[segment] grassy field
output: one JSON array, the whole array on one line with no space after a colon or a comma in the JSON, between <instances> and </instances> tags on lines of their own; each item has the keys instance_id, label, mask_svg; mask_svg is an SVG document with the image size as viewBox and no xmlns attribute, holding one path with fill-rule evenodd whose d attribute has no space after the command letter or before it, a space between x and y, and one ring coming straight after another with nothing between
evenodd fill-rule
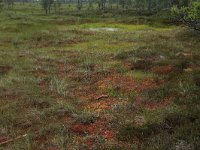
<instances>
[{"instance_id":1,"label":"grassy field","mask_svg":"<svg viewBox=\"0 0 200 150\"><path fill-rule=\"evenodd\" d=\"M200 148L200 44L200 34L183 27L164 23L158 18L148 17L138 17L134 15L90 12L74 12L69 10L64 12L69 6L62 7L60 16L53 14L46 16L40 6L34 5L30 6L17 4L13 10L5 10L0 13L0 119L0 150L17 150L26 149L35 150L44 149L51 150L98 149L113 150L122 149L126 150L130 149L167 150L194 150Z\"/></svg>"}]
</instances>

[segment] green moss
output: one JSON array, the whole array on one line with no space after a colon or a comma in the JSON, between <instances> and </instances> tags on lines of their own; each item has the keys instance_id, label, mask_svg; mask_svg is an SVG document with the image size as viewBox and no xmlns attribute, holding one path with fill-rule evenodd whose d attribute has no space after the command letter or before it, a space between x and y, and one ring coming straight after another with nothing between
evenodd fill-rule
<instances>
[{"instance_id":1,"label":"green moss","mask_svg":"<svg viewBox=\"0 0 200 150\"><path fill-rule=\"evenodd\" d=\"M142 80L146 78L154 78L156 75L152 73L148 72L138 71L130 71L126 73L126 75L134 78L138 80Z\"/></svg>"}]
</instances>

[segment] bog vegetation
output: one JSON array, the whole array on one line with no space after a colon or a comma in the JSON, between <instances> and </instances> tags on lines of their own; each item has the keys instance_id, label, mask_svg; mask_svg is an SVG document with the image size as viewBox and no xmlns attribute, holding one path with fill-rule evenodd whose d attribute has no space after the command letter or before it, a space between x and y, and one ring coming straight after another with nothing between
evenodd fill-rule
<instances>
[{"instance_id":1,"label":"bog vegetation","mask_svg":"<svg viewBox=\"0 0 200 150\"><path fill-rule=\"evenodd\" d=\"M194 0L70 0L43 0L39 1L29 0L0 0L0 150L19 150L23 149L40 150L85 150L89 149L96 150L122 150L169 150L197 150L200 146L200 43L200 0Z\"/></svg>"}]
</instances>

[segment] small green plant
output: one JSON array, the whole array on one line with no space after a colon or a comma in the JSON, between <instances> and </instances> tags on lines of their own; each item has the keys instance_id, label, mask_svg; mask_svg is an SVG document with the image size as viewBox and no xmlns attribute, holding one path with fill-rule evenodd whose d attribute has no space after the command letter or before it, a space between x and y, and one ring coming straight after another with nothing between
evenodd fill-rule
<instances>
[{"instance_id":1,"label":"small green plant","mask_svg":"<svg viewBox=\"0 0 200 150\"><path fill-rule=\"evenodd\" d=\"M70 82L65 79L61 79L57 77L53 77L50 82L49 85L49 89L52 91L56 92L60 95L66 97L68 93L69 83Z\"/></svg>"},{"instance_id":2,"label":"small green plant","mask_svg":"<svg viewBox=\"0 0 200 150\"><path fill-rule=\"evenodd\" d=\"M192 28L196 30L200 31L200 16L199 18L200 14L200 1L195 1L194 3L193 1L191 5L187 7L183 6L184 7L179 8L176 6L172 7L171 11L172 17L179 21L183 22L183 23Z\"/></svg>"},{"instance_id":3,"label":"small green plant","mask_svg":"<svg viewBox=\"0 0 200 150\"><path fill-rule=\"evenodd\" d=\"M148 101L154 101L159 102L163 100L173 93L173 94L177 93L175 91L175 86L172 84L166 84L168 85L163 85L159 87L149 90L143 94L147 97Z\"/></svg>"},{"instance_id":4,"label":"small green plant","mask_svg":"<svg viewBox=\"0 0 200 150\"><path fill-rule=\"evenodd\" d=\"M95 113L88 111L84 111L80 113L77 117L76 122L83 123L83 124L87 124L94 123L98 117L97 116Z\"/></svg>"},{"instance_id":5,"label":"small green plant","mask_svg":"<svg viewBox=\"0 0 200 150\"><path fill-rule=\"evenodd\" d=\"M126 75L134 78L138 80L142 80L146 78L154 78L156 75L152 73L148 72L146 72L138 70L135 70L127 72L127 74Z\"/></svg>"},{"instance_id":6,"label":"small green plant","mask_svg":"<svg viewBox=\"0 0 200 150\"><path fill-rule=\"evenodd\" d=\"M3 7L4 3L3 5L3 0L0 0L0 13L2 11Z\"/></svg>"},{"instance_id":7,"label":"small green plant","mask_svg":"<svg viewBox=\"0 0 200 150\"><path fill-rule=\"evenodd\" d=\"M117 86L113 87L115 86L109 86L107 90L108 90L109 95L113 97L120 98L125 97L125 95L121 92L120 92L119 88L121 88Z\"/></svg>"}]
</instances>

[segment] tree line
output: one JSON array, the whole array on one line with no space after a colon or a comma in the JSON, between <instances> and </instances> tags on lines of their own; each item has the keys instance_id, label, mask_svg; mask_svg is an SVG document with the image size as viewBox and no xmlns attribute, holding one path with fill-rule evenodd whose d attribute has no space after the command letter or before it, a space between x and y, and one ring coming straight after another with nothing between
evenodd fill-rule
<instances>
[{"instance_id":1,"label":"tree line","mask_svg":"<svg viewBox=\"0 0 200 150\"><path fill-rule=\"evenodd\" d=\"M79 0L75 0L77 1L72 1L77 3L77 11L80 11L82 8L84 3L88 4L88 9L90 9L94 7L94 5L97 6L97 10L102 11L110 10L114 9L126 11L132 10L138 13L138 14L147 15L152 15L159 12L164 10L169 11L171 11L171 14L174 19L175 20L181 22L194 29L200 31L200 0L85 0L87 1ZM60 9L62 3L66 2L67 1L59 0L42 0L41 3L46 13L46 14L50 13L51 5L55 4L54 5L54 8Z\"/></svg>"},{"instance_id":2,"label":"tree line","mask_svg":"<svg viewBox=\"0 0 200 150\"><path fill-rule=\"evenodd\" d=\"M132 10L142 14L143 13L145 13L149 15L156 13L163 10L167 10L171 9L172 6L176 6L179 8L183 7L187 7L193 2L197 0L69 0L68 2L76 3L77 9L77 11L79 11L83 8L83 4L87 4L89 10L90 9L95 9L103 11L115 9L117 10L121 10L125 11ZM46 13L50 13L50 10L52 6L57 7L59 8L63 3L67 3L67 2L66 0L41 0L41 4L44 9Z\"/></svg>"},{"instance_id":3,"label":"tree line","mask_svg":"<svg viewBox=\"0 0 200 150\"><path fill-rule=\"evenodd\" d=\"M54 8L55 12L56 13L60 13L60 9L63 3L64 4L75 4L76 6L77 11L80 12L83 8L83 4L89 10L95 9L93 10L95 10L104 12L112 10L121 11L126 12L133 11L140 15L151 15L164 11L171 11L171 14L175 21L179 21L196 30L200 30L200 0L38 0L0 0L0 9L4 8L8 8L10 9L14 7L14 2L23 2L23 3L27 2L31 3L35 2L40 3L46 14L50 14L51 13L51 9Z\"/></svg>"}]
</instances>

